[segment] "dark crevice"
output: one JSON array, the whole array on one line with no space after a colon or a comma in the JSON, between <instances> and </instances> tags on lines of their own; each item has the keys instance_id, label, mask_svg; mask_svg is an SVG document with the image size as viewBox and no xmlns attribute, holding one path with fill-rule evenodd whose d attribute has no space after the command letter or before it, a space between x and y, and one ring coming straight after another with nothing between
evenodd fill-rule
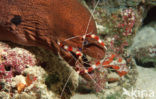
<instances>
[{"instance_id":1,"label":"dark crevice","mask_svg":"<svg viewBox=\"0 0 156 99\"><path fill-rule=\"evenodd\" d=\"M147 25L148 24L153 21L156 21L156 6L152 7L148 12L147 15L143 21L143 26Z\"/></svg>"},{"instance_id":2,"label":"dark crevice","mask_svg":"<svg viewBox=\"0 0 156 99\"><path fill-rule=\"evenodd\" d=\"M155 67L155 63L153 62L149 62L151 61L143 63L142 61L136 58L135 57L136 64L143 67L147 68L151 68Z\"/></svg>"},{"instance_id":3,"label":"dark crevice","mask_svg":"<svg viewBox=\"0 0 156 99\"><path fill-rule=\"evenodd\" d=\"M10 65L6 65L5 68L6 71L10 71L12 66Z\"/></svg>"}]
</instances>

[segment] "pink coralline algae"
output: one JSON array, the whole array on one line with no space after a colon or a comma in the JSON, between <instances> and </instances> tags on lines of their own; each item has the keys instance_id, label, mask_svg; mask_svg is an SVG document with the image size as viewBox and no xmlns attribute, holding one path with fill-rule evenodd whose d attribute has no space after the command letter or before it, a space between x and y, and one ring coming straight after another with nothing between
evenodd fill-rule
<instances>
[{"instance_id":1,"label":"pink coralline algae","mask_svg":"<svg viewBox=\"0 0 156 99\"><path fill-rule=\"evenodd\" d=\"M136 19L134 11L130 8L130 9L123 10L121 13L122 19L122 24L121 22L118 26L119 28L123 28L124 29L123 34L125 36L132 35L132 29L134 26Z\"/></svg>"},{"instance_id":2,"label":"pink coralline algae","mask_svg":"<svg viewBox=\"0 0 156 99\"><path fill-rule=\"evenodd\" d=\"M19 48L12 48L14 49L9 48L5 48L1 50L0 55L1 59L0 57L0 81L4 80L9 81L11 80L11 78L22 73L22 72L26 67L27 66L32 66L36 64L36 61L33 55L29 52L23 49Z\"/></svg>"}]
</instances>

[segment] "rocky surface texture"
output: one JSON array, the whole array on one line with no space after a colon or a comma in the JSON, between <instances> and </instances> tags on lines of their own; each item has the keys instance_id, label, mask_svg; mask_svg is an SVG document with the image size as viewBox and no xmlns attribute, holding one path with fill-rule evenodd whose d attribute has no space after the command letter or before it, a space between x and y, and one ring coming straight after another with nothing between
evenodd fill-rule
<instances>
[{"instance_id":1,"label":"rocky surface texture","mask_svg":"<svg viewBox=\"0 0 156 99\"><path fill-rule=\"evenodd\" d=\"M141 66L150 67L155 67L156 65L156 21L154 21L152 22L147 25L146 25L143 27L141 29L137 34L133 41L133 43L131 47L129 49L134 57L135 57L137 64Z\"/></svg>"},{"instance_id":2,"label":"rocky surface texture","mask_svg":"<svg viewBox=\"0 0 156 99\"><path fill-rule=\"evenodd\" d=\"M68 67L66 62L60 58L59 58L52 53L48 52L48 50L45 51L44 49L29 47L25 47L21 46L11 43L6 42L4 43L0 42L0 47L1 51L0 54L1 58L0 61L1 67L0 72L1 70L0 79L1 83L0 88L1 88L0 97L4 99L9 99L7 98L14 99L20 99L21 97L25 99L59 99L60 96L65 83L68 78L69 74L72 69ZM62 95L62 98L68 99L74 92L78 83L76 74L72 73L69 80L68 84L66 86ZM39 65L41 66L36 66Z\"/></svg>"}]
</instances>

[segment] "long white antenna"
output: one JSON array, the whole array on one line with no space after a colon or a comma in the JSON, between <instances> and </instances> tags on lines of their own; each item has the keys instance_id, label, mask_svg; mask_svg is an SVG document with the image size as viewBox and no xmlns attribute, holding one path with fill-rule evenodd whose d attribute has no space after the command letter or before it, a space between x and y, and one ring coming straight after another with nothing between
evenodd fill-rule
<instances>
[{"instance_id":1,"label":"long white antenna","mask_svg":"<svg viewBox=\"0 0 156 99\"><path fill-rule=\"evenodd\" d=\"M91 20L96 8L97 8L98 4L99 4L100 0L98 0L92 12L87 25L85 33L84 38L82 45L82 50L84 46L84 42L86 38L86 33L87 35L88 30Z\"/></svg>"},{"instance_id":2,"label":"long white antenna","mask_svg":"<svg viewBox=\"0 0 156 99\"><path fill-rule=\"evenodd\" d=\"M95 11L95 10L97 7L100 1L101 0L98 0L92 12L87 25L85 33L84 38L82 45L82 50L84 46L84 43L88 30L90 24L93 14ZM63 94L63 93L68 82L72 74L72 72L71 72L65 84L61 93L61 98ZM96 81L88 74L87 74L92 80L93 81L94 81L96 85L100 88L102 89L104 88L101 88L98 84L97 82L96 84ZM72 37L65 40L69 40L80 36L74 36L76 37ZM77 62L78 60L74 58ZM83 68L85 69L84 66Z\"/></svg>"}]
</instances>

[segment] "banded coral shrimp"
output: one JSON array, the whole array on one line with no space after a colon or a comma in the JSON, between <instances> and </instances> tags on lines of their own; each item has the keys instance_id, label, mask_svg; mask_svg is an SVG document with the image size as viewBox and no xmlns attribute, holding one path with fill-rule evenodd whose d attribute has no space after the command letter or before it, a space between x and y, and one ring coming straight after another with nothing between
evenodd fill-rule
<instances>
[{"instance_id":1,"label":"banded coral shrimp","mask_svg":"<svg viewBox=\"0 0 156 99\"><path fill-rule=\"evenodd\" d=\"M90 75L95 73L93 72L98 69L98 70L102 68L106 68L110 70L115 70L120 76L121 77L127 74L128 72L128 68L126 66L126 62L121 56L114 53L109 53L111 52L106 53L102 60L94 60L93 62L89 63L87 58L85 54L83 54L83 49L89 42L85 39L89 38L96 41L102 48L103 46L104 51L110 50L106 47L106 46L104 41L100 39L100 37L92 33L87 33L88 25L86 31L84 35L71 37L66 39L62 41L59 41L58 44L60 46L61 50L65 50L67 52L73 57L76 62L75 62L76 67L74 67L75 71L80 75L87 77L87 79L91 80L91 81L95 82L95 86L96 84L100 90L103 90L104 86L103 89L94 79L94 78ZM83 48L78 48L68 45L64 44L64 42L65 42L72 39L78 38L78 37L82 39L83 40L82 47ZM70 75L65 84L61 94L62 97L63 92L70 77ZM80 62L81 63L77 64L76 63ZM95 11L95 7L93 11ZM89 22L90 22L89 20L88 24L89 26ZM99 0L97 3L98 4ZM116 58L118 59L115 59Z\"/></svg>"},{"instance_id":2,"label":"banded coral shrimp","mask_svg":"<svg viewBox=\"0 0 156 99\"><path fill-rule=\"evenodd\" d=\"M63 45L63 44L59 42L58 44L59 44L62 49L67 51L75 58L73 59L77 61L76 62L75 64L79 61L81 65L85 66L83 67L76 67L74 68L78 74L84 76L85 74L89 76L89 79L93 80L95 82L93 78L89 75L92 74L95 69L100 69L102 67L107 68L111 68L117 72L120 76L123 76L128 73L128 67L127 69L126 64L122 57L117 56L119 55L109 53L109 54L105 56L102 60L94 61L96 62L89 63L86 57L84 56L87 56L83 54L82 51L77 48L71 47L73 46ZM97 36L94 34L89 35L89 34L85 36L93 39L96 39L99 44L100 42L101 46L103 46L106 51L107 49L107 47L106 47L104 42ZM85 62L84 57L87 61L88 62ZM85 65L83 64L87 64L87 66ZM84 37L83 35L82 40ZM116 58L118 59L115 59Z\"/></svg>"},{"instance_id":3,"label":"banded coral shrimp","mask_svg":"<svg viewBox=\"0 0 156 99\"><path fill-rule=\"evenodd\" d=\"M95 71L98 70L104 70L102 69L107 68L107 70L111 70L116 72L121 78L129 72L129 69L132 67L127 66L127 61L124 56L121 55L116 53L117 52L113 51L112 47L110 43L111 43L111 39L110 41L105 40L104 43L101 45L105 51L106 51L105 55L101 61L95 59L95 60L91 62L93 63L86 63L89 64L89 66L86 66L82 69L78 69L77 71L77 68L75 69L79 74L83 76L86 72L86 75L91 76L89 75L95 74ZM60 43L61 46L63 50L65 50L70 53L73 54L73 53L72 50L73 52L74 50L75 56L77 52L77 57L79 57L80 56L87 56L85 55L84 55L82 50L86 43L90 43L86 40L86 42L84 38L91 38L92 40L96 40L99 44L104 40L99 39L99 37L95 35L92 33L91 33L87 35L87 33L84 35L78 36L81 37L84 41L84 43L82 43L83 48L76 48L75 46L73 47L69 45L64 45ZM97 82L96 84L98 84L98 81L95 81L95 78L94 80L92 76L91 80ZM82 63L82 64L86 62L81 61L83 59L80 57L80 60ZM71 39L76 37L72 37L70 38L66 38L70 40ZM105 88L103 87L102 89L102 85L100 90L103 89ZM74 59L78 61L79 58L76 58L78 59ZM102 45L105 44L105 46L102 46ZM113 39L112 37L112 41L113 43ZM107 47L107 51L106 49ZM107 74L106 72L105 74ZM103 79L104 81L104 78Z\"/></svg>"}]
</instances>

